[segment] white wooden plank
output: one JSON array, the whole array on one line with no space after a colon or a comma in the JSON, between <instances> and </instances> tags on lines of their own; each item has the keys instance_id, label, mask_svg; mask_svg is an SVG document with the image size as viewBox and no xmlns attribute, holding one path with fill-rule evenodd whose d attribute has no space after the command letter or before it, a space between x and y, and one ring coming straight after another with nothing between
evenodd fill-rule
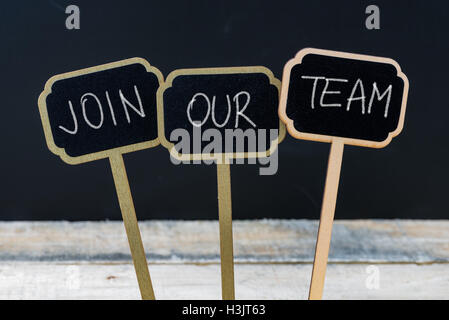
<instances>
[{"instance_id":1,"label":"white wooden plank","mask_svg":"<svg viewBox=\"0 0 449 320\"><path fill-rule=\"evenodd\" d=\"M131 264L60 263L52 262L1 262L0 267L0 299L139 299L140 297L134 270ZM323 299L449 299L449 265L445 264L424 265L402 264L379 264L374 266L379 269L379 289L370 289L366 286L368 265L358 264L329 264L327 274ZM311 268L311 264L237 264L235 268L236 292L236 299L307 299ZM162 264L149 266L157 299L221 299L220 278L220 270L218 264L202 265Z\"/></svg>"}]
</instances>

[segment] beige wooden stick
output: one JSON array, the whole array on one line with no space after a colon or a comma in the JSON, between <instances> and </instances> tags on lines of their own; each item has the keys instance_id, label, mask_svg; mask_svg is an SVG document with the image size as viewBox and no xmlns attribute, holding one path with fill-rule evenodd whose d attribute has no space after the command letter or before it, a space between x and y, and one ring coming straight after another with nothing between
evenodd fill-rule
<instances>
[{"instance_id":1,"label":"beige wooden stick","mask_svg":"<svg viewBox=\"0 0 449 320\"><path fill-rule=\"evenodd\" d=\"M344 146L344 142L339 139L334 139L331 145L329 157L326 181L323 199L315 253L314 262L309 293L309 300L320 300L322 296L324 285L328 256L330 245L333 221L337 197L341 166Z\"/></svg>"},{"instance_id":2,"label":"beige wooden stick","mask_svg":"<svg viewBox=\"0 0 449 320\"><path fill-rule=\"evenodd\" d=\"M221 269L222 287L222 300L235 300L234 277L233 245L232 224L232 213L231 192L230 169L230 165L227 163L217 163L218 202L219 206L219 218L220 240Z\"/></svg>"},{"instance_id":3,"label":"beige wooden stick","mask_svg":"<svg viewBox=\"0 0 449 320\"><path fill-rule=\"evenodd\" d=\"M142 300L154 300L155 298L144 249L135 212L135 210L122 155L118 153L110 157L110 163L123 219L135 270L141 294Z\"/></svg>"}]
</instances>

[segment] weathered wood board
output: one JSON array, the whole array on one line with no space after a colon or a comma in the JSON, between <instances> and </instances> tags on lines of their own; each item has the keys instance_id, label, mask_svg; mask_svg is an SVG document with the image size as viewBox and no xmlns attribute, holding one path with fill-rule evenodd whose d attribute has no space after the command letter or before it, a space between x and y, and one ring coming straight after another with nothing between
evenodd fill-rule
<instances>
[{"instance_id":1,"label":"weathered wood board","mask_svg":"<svg viewBox=\"0 0 449 320\"><path fill-rule=\"evenodd\" d=\"M330 253L330 261L336 263L357 262L392 263L449 263L449 220L335 220ZM126 261L131 259L123 226L120 221L108 222L0 222L0 260L29 261ZM238 220L233 222L235 257L237 262L311 263L313 258L318 221L306 220L260 220L244 221ZM153 263L219 263L219 229L217 221L145 221L139 223L145 248Z\"/></svg>"}]
</instances>

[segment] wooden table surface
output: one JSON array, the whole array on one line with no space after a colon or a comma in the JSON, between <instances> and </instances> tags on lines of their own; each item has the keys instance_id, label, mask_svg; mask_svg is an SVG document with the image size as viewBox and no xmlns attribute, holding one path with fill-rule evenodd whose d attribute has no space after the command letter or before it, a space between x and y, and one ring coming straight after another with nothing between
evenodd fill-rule
<instances>
[{"instance_id":1,"label":"wooden table surface","mask_svg":"<svg viewBox=\"0 0 449 320\"><path fill-rule=\"evenodd\" d=\"M111 222L0 222L0 299L140 299L139 291L132 264L123 223ZM336 220L334 228L323 299L449 299L449 220ZM234 239L236 299L307 299L318 221L306 220L253 220L233 222ZM221 299L218 222L214 221L145 221L139 223L148 260L156 298L161 299Z\"/></svg>"}]
</instances>

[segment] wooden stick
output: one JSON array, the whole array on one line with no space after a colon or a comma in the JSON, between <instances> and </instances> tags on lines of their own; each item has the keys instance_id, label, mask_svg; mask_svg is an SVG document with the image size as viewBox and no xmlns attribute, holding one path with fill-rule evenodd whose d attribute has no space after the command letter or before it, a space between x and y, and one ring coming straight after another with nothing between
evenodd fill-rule
<instances>
[{"instance_id":1,"label":"wooden stick","mask_svg":"<svg viewBox=\"0 0 449 320\"><path fill-rule=\"evenodd\" d=\"M222 286L222 300L235 300L234 277L233 245L232 224L232 213L231 192L230 169L230 165L226 163L217 164L218 201L219 207L219 217L220 239L221 270Z\"/></svg>"},{"instance_id":2,"label":"wooden stick","mask_svg":"<svg viewBox=\"0 0 449 320\"><path fill-rule=\"evenodd\" d=\"M131 253L138 282L142 299L145 300L154 300L155 298L144 249L136 216L132 197L122 155L118 153L110 157L110 163L119 202L127 236Z\"/></svg>"},{"instance_id":3,"label":"wooden stick","mask_svg":"<svg viewBox=\"0 0 449 320\"><path fill-rule=\"evenodd\" d=\"M329 157L326 181L324 193L319 227L315 252L314 262L309 293L309 300L318 300L322 299L328 256L329 252L334 215L337 197L340 174L344 145L343 141L339 139L334 139L331 145Z\"/></svg>"}]
</instances>

